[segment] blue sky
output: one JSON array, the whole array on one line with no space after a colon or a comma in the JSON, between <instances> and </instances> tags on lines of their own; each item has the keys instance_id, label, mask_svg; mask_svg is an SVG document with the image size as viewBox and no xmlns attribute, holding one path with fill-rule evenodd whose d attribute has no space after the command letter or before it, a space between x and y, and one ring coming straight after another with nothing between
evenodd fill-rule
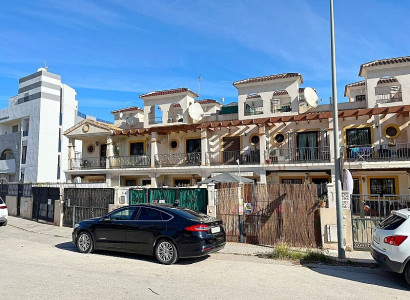
<instances>
[{"instance_id":1,"label":"blue sky","mask_svg":"<svg viewBox=\"0 0 410 300\"><path fill-rule=\"evenodd\" d=\"M209 1L187 1L75 0L56 1L52 0L26 1L1 1L0 20L0 109L7 106L9 97L17 94L18 78L33 73L47 61L49 71L62 75L62 81L76 89L80 111L103 119L112 120L111 110L134 105L143 106L137 95L151 91L181 87L187 87L194 91L198 90L198 76L202 73L201 98L225 99L227 103L237 100L237 93L231 82L247 78L289 72L299 72L304 76L305 86L315 87L325 104L331 94L329 0ZM360 80L358 73L360 64L377 59L410 55L410 43L408 39L410 24L410 1L366 0L335 0L336 44L338 87L339 101L345 101L343 94L345 84Z\"/></svg>"}]
</instances>

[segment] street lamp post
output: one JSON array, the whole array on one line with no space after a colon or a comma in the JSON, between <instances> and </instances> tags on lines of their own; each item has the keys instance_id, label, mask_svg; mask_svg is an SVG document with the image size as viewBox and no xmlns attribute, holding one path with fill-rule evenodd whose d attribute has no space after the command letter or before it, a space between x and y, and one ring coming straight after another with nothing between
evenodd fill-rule
<instances>
[{"instance_id":1,"label":"street lamp post","mask_svg":"<svg viewBox=\"0 0 410 300\"><path fill-rule=\"evenodd\" d=\"M242 186L240 168L240 161L238 158L236 161L238 165L239 184L238 191L238 215L239 235L239 241L240 243L244 243L243 226L244 217L243 214L243 207L242 190Z\"/></svg>"},{"instance_id":2,"label":"street lamp post","mask_svg":"<svg viewBox=\"0 0 410 300\"><path fill-rule=\"evenodd\" d=\"M334 157L335 179L336 201L337 230L338 244L338 257L342 259L346 258L345 251L345 235L343 227L343 216L341 194L341 173L339 139L338 113L337 100L336 68L335 51L334 24L334 13L333 0L330 0L331 41L331 54L332 76L332 88L333 110L333 124L334 146Z\"/></svg>"}]
</instances>

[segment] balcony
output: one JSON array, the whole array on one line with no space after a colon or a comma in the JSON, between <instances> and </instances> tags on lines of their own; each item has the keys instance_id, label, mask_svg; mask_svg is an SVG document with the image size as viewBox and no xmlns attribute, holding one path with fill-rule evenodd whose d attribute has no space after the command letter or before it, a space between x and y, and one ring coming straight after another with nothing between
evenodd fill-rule
<instances>
[{"instance_id":1,"label":"balcony","mask_svg":"<svg viewBox=\"0 0 410 300\"><path fill-rule=\"evenodd\" d=\"M206 152L206 160L207 165L233 165L238 163L238 160L241 165L254 164L260 164L260 154L259 150L249 150L247 151L232 151L210 152Z\"/></svg>"},{"instance_id":2,"label":"balcony","mask_svg":"<svg viewBox=\"0 0 410 300\"><path fill-rule=\"evenodd\" d=\"M153 117L155 118L150 118L148 119L149 123L149 125L158 124L162 124L162 117Z\"/></svg>"},{"instance_id":3,"label":"balcony","mask_svg":"<svg viewBox=\"0 0 410 300\"><path fill-rule=\"evenodd\" d=\"M86 157L88 158L80 159L70 159L70 170L76 170L95 169L102 169L106 168L106 158L104 157Z\"/></svg>"},{"instance_id":4,"label":"balcony","mask_svg":"<svg viewBox=\"0 0 410 300\"><path fill-rule=\"evenodd\" d=\"M201 165L201 152L195 152L193 153L187 153L165 154L159 154L155 155L155 166L158 167L181 166L197 166Z\"/></svg>"},{"instance_id":5,"label":"balcony","mask_svg":"<svg viewBox=\"0 0 410 300\"><path fill-rule=\"evenodd\" d=\"M384 144L378 145L368 145L352 146L342 147L344 153L347 161L351 162L362 161L370 162L373 161L397 161L410 160L410 143L398 143L393 145Z\"/></svg>"},{"instance_id":6,"label":"balcony","mask_svg":"<svg viewBox=\"0 0 410 300\"><path fill-rule=\"evenodd\" d=\"M15 159L14 158L10 159L0 160L0 174L3 173L15 173Z\"/></svg>"},{"instance_id":7,"label":"balcony","mask_svg":"<svg viewBox=\"0 0 410 300\"><path fill-rule=\"evenodd\" d=\"M262 106L258 107L254 107L248 106L250 107L245 108L244 113L245 116L256 115L264 114L263 113L263 108Z\"/></svg>"},{"instance_id":8,"label":"balcony","mask_svg":"<svg viewBox=\"0 0 410 300\"><path fill-rule=\"evenodd\" d=\"M109 166L111 169L114 168L131 168L146 167L150 167L151 163L151 159L150 155L136 155L132 156L123 156L109 157Z\"/></svg>"},{"instance_id":9,"label":"balcony","mask_svg":"<svg viewBox=\"0 0 410 300\"><path fill-rule=\"evenodd\" d=\"M289 104L290 105L286 105L276 106L272 105L271 110L272 113L278 113L287 112L291 112L291 105Z\"/></svg>"},{"instance_id":10,"label":"balcony","mask_svg":"<svg viewBox=\"0 0 410 300\"><path fill-rule=\"evenodd\" d=\"M321 146L319 147L310 147L288 148L272 148L267 150L266 157L268 164L293 163L298 163L321 162L330 162L330 150L329 146Z\"/></svg>"},{"instance_id":11,"label":"balcony","mask_svg":"<svg viewBox=\"0 0 410 300\"><path fill-rule=\"evenodd\" d=\"M399 92L395 94L377 94L376 97L376 103L379 104L391 103L398 102L402 101L402 94L403 93Z\"/></svg>"}]
</instances>

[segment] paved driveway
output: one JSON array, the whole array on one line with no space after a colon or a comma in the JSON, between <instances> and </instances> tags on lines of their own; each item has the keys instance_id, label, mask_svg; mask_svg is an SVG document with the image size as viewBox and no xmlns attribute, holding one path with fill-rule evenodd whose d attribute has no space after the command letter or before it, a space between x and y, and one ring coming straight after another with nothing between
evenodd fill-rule
<instances>
[{"instance_id":1,"label":"paved driveway","mask_svg":"<svg viewBox=\"0 0 410 300\"><path fill-rule=\"evenodd\" d=\"M0 263L2 275L1 299L113 299L229 299L293 299L297 298L310 299L322 298L343 299L410 299L410 292L401 277L378 270L363 268L314 265L309 267L293 265L287 262L279 262L248 256L225 254L216 254L200 259L180 260L176 265L166 266L158 264L152 258L134 255L99 252L95 254L79 254L68 238L72 230L11 218L7 227L0 227Z\"/></svg>"}]
</instances>

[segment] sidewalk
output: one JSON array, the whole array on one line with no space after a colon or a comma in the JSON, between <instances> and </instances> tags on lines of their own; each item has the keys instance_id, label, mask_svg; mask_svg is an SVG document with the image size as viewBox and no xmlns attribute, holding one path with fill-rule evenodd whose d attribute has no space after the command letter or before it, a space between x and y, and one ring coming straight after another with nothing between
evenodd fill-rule
<instances>
[{"instance_id":1,"label":"sidewalk","mask_svg":"<svg viewBox=\"0 0 410 300\"><path fill-rule=\"evenodd\" d=\"M9 216L7 226L11 226L30 232L66 238L71 241L72 228L64 227L59 227L45 223L38 222L11 216ZM228 242L225 247L219 252L221 253L253 256L261 254L267 254L272 252L273 248L269 246L261 246L257 245ZM346 251L346 256L348 260L360 263L375 263L370 253L366 251L354 251L352 252ZM336 250L324 250L323 254L333 257L337 257L338 254Z\"/></svg>"}]
</instances>

